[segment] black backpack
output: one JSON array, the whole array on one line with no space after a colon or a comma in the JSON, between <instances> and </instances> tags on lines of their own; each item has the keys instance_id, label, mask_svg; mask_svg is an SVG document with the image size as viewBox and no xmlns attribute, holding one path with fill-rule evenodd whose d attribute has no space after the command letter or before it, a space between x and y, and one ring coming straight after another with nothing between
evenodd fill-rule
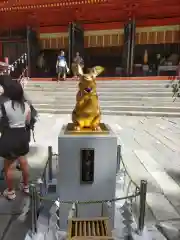
<instances>
[{"instance_id":1,"label":"black backpack","mask_svg":"<svg viewBox=\"0 0 180 240\"><path fill-rule=\"evenodd\" d=\"M34 129L35 123L37 122L37 118L38 114L36 109L34 108L32 104L30 106L31 112L31 116L30 125L31 129Z\"/></svg>"},{"instance_id":2,"label":"black backpack","mask_svg":"<svg viewBox=\"0 0 180 240\"><path fill-rule=\"evenodd\" d=\"M1 135L3 132L4 130L5 132L5 129L9 128L9 120L7 116L4 104L1 104L0 107L1 105L1 110L2 116L0 120L0 129Z\"/></svg>"},{"instance_id":3,"label":"black backpack","mask_svg":"<svg viewBox=\"0 0 180 240\"><path fill-rule=\"evenodd\" d=\"M30 132L32 131L34 141L35 143L35 139L34 132L35 124L37 121L38 112L37 111L33 106L34 105L30 104L31 113L31 117L30 122L26 124L26 128L28 132L29 130L29 142L30 140Z\"/></svg>"}]
</instances>

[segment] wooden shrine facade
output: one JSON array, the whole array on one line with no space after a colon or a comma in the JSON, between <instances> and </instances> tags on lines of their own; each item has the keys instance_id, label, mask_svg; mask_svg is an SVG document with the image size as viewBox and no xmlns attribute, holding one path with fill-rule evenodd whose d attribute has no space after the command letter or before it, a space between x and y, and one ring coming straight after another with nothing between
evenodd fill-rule
<instances>
[{"instance_id":1,"label":"wooden shrine facade","mask_svg":"<svg viewBox=\"0 0 180 240\"><path fill-rule=\"evenodd\" d=\"M85 48L98 47L122 46L124 42L123 35L123 27L131 18L135 19L137 28L136 31L136 44L159 44L180 43L180 15L179 17L180 7L179 0L152 0L71 0L0 0L0 33L7 30L12 31L22 29L26 29L28 26L32 28L38 33L42 49L53 49L68 48L68 32L67 28L70 22L78 22L84 27L85 43Z\"/></svg>"},{"instance_id":2,"label":"wooden shrine facade","mask_svg":"<svg viewBox=\"0 0 180 240\"><path fill-rule=\"evenodd\" d=\"M140 27L136 29L136 44L163 44L180 43L180 25L172 25L171 26L167 26L145 27ZM85 31L85 48L98 47L105 47L122 46L124 43L123 29L114 29L112 30L103 30ZM40 40L42 49L62 49L60 48L68 49L68 32L63 32L61 33L44 33L40 34Z\"/></svg>"}]
</instances>

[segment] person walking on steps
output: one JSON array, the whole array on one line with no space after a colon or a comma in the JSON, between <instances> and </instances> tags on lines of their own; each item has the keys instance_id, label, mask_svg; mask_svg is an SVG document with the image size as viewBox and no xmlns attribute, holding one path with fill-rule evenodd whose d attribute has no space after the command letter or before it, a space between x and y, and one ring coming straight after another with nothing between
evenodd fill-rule
<instances>
[{"instance_id":1,"label":"person walking on steps","mask_svg":"<svg viewBox=\"0 0 180 240\"><path fill-rule=\"evenodd\" d=\"M80 65L80 66L83 70L84 66L84 61L82 57L80 56L79 52L76 52L76 55L74 59L73 58L72 68L73 76L75 80L79 80L78 71L78 65Z\"/></svg>"},{"instance_id":2,"label":"person walking on steps","mask_svg":"<svg viewBox=\"0 0 180 240\"><path fill-rule=\"evenodd\" d=\"M69 69L67 65L66 59L65 58L65 54L63 50L62 52L61 50L60 55L58 55L56 66L56 70L58 75L58 80L57 78L58 83L62 78L62 80L66 80L66 75L68 71L69 73Z\"/></svg>"},{"instance_id":3,"label":"person walking on steps","mask_svg":"<svg viewBox=\"0 0 180 240\"><path fill-rule=\"evenodd\" d=\"M4 160L4 171L7 188L3 193L4 197L5 197L9 200L13 200L17 197L13 185L13 172L12 168L14 164L18 159L22 172L23 181L20 185L21 189L24 193L29 193L28 177L28 164L25 156L29 151L29 139L28 134L26 128L26 123L30 120L31 116L31 112L30 107L28 103L24 101L24 93L21 85L14 81L9 88L6 88L4 93L8 99L7 101L0 105L1 106L0 111L0 124L1 128L0 147L0 155Z\"/></svg>"}]
</instances>

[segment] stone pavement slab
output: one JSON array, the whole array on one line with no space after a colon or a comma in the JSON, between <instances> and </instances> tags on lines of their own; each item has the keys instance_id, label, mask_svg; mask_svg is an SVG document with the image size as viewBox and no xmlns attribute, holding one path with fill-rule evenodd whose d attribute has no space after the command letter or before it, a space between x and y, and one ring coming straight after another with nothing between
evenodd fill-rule
<instances>
[{"instance_id":1,"label":"stone pavement slab","mask_svg":"<svg viewBox=\"0 0 180 240\"><path fill-rule=\"evenodd\" d=\"M161 221L167 221L171 219L179 219L179 215L173 206L173 205L170 204L167 198L165 198L163 194L155 193L147 193L147 203L151 210L152 210L154 217L155 215L156 220L160 222Z\"/></svg>"},{"instance_id":2,"label":"stone pavement slab","mask_svg":"<svg viewBox=\"0 0 180 240\"><path fill-rule=\"evenodd\" d=\"M121 117L117 121L121 128L121 134L119 134L122 143L127 149L126 151L122 151L123 155L123 160L130 170L130 174L137 184L144 174L142 167L143 166L147 173L147 176L151 175L153 182L151 180L151 184L158 186L159 190L157 193L155 186L153 192L153 188L148 188L147 202L153 213L156 219L156 222L163 221L163 223L167 223L172 219L180 223L179 210L180 197L179 193L180 189L180 172L178 171L180 164L179 159L180 149L179 145L180 141L179 127L180 119L154 118L146 117L138 118L130 117L132 118ZM141 168L138 166L138 171L134 171L135 167L140 165L142 164ZM129 159L129 152L131 152L131 162ZM168 232L168 228L162 228ZM131 132L131 137L125 136L130 134ZM170 233L171 237L170 239L174 239ZM175 172L176 176L172 173ZM139 159L139 165L137 162Z\"/></svg>"},{"instance_id":3,"label":"stone pavement slab","mask_svg":"<svg viewBox=\"0 0 180 240\"><path fill-rule=\"evenodd\" d=\"M167 239L179 240L180 238L180 221L168 221L166 222L162 222L157 226L160 231L164 233L163 234L166 236Z\"/></svg>"}]
</instances>

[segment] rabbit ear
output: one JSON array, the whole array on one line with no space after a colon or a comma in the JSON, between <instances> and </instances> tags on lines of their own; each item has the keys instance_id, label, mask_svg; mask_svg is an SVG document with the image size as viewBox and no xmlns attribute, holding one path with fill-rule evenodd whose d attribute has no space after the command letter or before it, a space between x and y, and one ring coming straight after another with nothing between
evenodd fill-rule
<instances>
[{"instance_id":1,"label":"rabbit ear","mask_svg":"<svg viewBox=\"0 0 180 240\"><path fill-rule=\"evenodd\" d=\"M104 68L100 66L95 66L97 67L93 67L90 72L90 74L94 77L96 77L101 74L104 70Z\"/></svg>"},{"instance_id":2,"label":"rabbit ear","mask_svg":"<svg viewBox=\"0 0 180 240\"><path fill-rule=\"evenodd\" d=\"M83 70L81 66L79 65L77 65L77 73L81 76L83 76L84 72L83 74Z\"/></svg>"}]
</instances>

